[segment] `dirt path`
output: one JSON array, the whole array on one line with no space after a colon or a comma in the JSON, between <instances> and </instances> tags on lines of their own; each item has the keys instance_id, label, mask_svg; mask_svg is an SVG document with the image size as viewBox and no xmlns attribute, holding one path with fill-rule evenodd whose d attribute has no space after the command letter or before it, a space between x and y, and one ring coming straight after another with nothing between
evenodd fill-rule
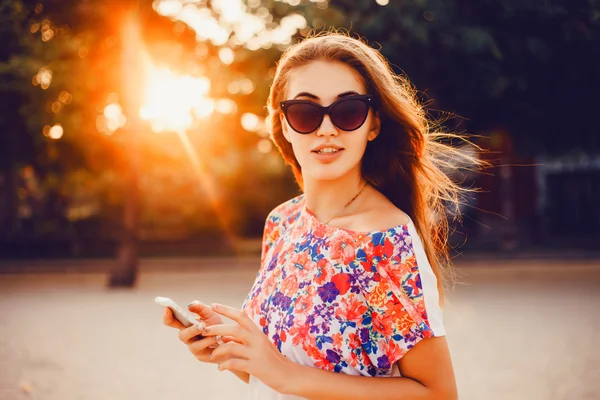
<instances>
[{"instance_id":1,"label":"dirt path","mask_svg":"<svg viewBox=\"0 0 600 400\"><path fill-rule=\"evenodd\" d=\"M258 259L240 260L198 260L183 268L168 269L178 262L165 261L146 264L142 269L138 286L132 290L109 290L104 287L106 276L102 273L25 273L0 275L0 399L88 400L95 399L239 399L245 397L245 385L228 372L219 372L214 365L205 365L196 361L178 341L175 332L161 325L161 308L152 302L156 295L169 296L184 304L194 299L221 302L239 307L253 281ZM459 386L461 399L511 400L591 400L600 398L600 351L595 339L600 329L600 262L564 263L513 262L508 265L490 262L466 265L461 270L466 284L459 285L449 296L445 319Z\"/></svg>"}]
</instances>

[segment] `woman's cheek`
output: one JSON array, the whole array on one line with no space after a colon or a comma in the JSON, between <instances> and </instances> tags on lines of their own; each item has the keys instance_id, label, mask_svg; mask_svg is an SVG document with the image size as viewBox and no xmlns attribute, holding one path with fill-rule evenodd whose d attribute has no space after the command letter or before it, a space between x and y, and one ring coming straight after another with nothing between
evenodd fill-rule
<instances>
[{"instance_id":1,"label":"woman's cheek","mask_svg":"<svg viewBox=\"0 0 600 400\"><path fill-rule=\"evenodd\" d=\"M351 159L351 163L354 164L360 163L364 154L366 148L366 144L364 142L360 141L361 142L353 143L351 149L350 147L350 151L349 158Z\"/></svg>"}]
</instances>

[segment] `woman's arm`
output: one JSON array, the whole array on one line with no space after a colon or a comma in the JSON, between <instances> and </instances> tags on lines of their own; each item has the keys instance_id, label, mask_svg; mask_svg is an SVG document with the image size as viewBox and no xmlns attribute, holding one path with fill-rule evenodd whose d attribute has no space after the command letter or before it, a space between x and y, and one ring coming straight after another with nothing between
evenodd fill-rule
<instances>
[{"instance_id":1,"label":"woman's arm","mask_svg":"<svg viewBox=\"0 0 600 400\"><path fill-rule=\"evenodd\" d=\"M347 375L304 366L292 362L288 373L289 379L283 389L284 393L307 398L312 400L361 399L383 399L414 400L418 399L445 400L454 400L458 398L456 385L447 343L444 336L422 340L406 354L399 362L402 377L380 378Z\"/></svg>"},{"instance_id":2,"label":"woman's arm","mask_svg":"<svg viewBox=\"0 0 600 400\"><path fill-rule=\"evenodd\" d=\"M254 376L277 392L299 396L315 400L322 399L330 400L341 399L391 399L410 400L415 399L456 400L457 393L450 356L445 337L436 337L421 340L398 361L402 378L376 378L351 376L299 365L291 361L282 354L278 350L248 316L241 311L222 305L212 304L214 311L233 320L236 324L213 325L206 328L202 334L206 336L223 336L236 339L218 347L212 352L211 361L219 364L219 370L239 371Z\"/></svg>"},{"instance_id":3,"label":"woman's arm","mask_svg":"<svg viewBox=\"0 0 600 400\"><path fill-rule=\"evenodd\" d=\"M249 383L249 374L244 372L233 370L230 371L235 375L241 380L246 383Z\"/></svg>"}]
</instances>

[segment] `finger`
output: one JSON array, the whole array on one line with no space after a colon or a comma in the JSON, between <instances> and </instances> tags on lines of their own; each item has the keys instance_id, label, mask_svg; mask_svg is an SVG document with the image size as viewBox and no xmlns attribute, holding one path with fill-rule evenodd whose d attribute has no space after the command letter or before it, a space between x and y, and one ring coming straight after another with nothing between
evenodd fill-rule
<instances>
[{"instance_id":1,"label":"finger","mask_svg":"<svg viewBox=\"0 0 600 400\"><path fill-rule=\"evenodd\" d=\"M242 344L244 344L237 340L233 337L229 336L225 336L221 338L222 342L225 343L234 342Z\"/></svg>"},{"instance_id":2,"label":"finger","mask_svg":"<svg viewBox=\"0 0 600 400\"><path fill-rule=\"evenodd\" d=\"M188 346L189 349L193 354L198 355L201 353L205 353L209 354L212 350L211 346L214 346L217 342L217 337L204 337L204 338L191 342Z\"/></svg>"},{"instance_id":3,"label":"finger","mask_svg":"<svg viewBox=\"0 0 600 400\"><path fill-rule=\"evenodd\" d=\"M230 359L226 361L219 365L218 369L221 371L228 370L233 370L243 372L250 374L249 368L250 364L249 365L250 361L241 359Z\"/></svg>"},{"instance_id":4,"label":"finger","mask_svg":"<svg viewBox=\"0 0 600 400\"><path fill-rule=\"evenodd\" d=\"M229 318L236 322L242 327L248 330L256 329L256 325L254 323L243 311L227 306L215 303L212 303L211 307L213 311Z\"/></svg>"},{"instance_id":5,"label":"finger","mask_svg":"<svg viewBox=\"0 0 600 400\"><path fill-rule=\"evenodd\" d=\"M209 359L213 362L219 364L231 358L249 359L249 349L247 346L233 342L231 342L220 346L211 352Z\"/></svg>"},{"instance_id":6,"label":"finger","mask_svg":"<svg viewBox=\"0 0 600 400\"><path fill-rule=\"evenodd\" d=\"M210 306L207 305L197 300L193 300L188 306L188 309L192 312L193 312L199 315L201 319L209 319L212 315L213 317L214 313Z\"/></svg>"},{"instance_id":7,"label":"finger","mask_svg":"<svg viewBox=\"0 0 600 400\"><path fill-rule=\"evenodd\" d=\"M236 324L223 324L221 325L212 325L206 328L202 333L205 336L229 336L235 341L246 344L250 342L252 336L251 332L247 331Z\"/></svg>"},{"instance_id":8,"label":"finger","mask_svg":"<svg viewBox=\"0 0 600 400\"><path fill-rule=\"evenodd\" d=\"M165 306L165 310L163 314L163 324L170 327L178 329L182 329L185 328L178 320L174 318L173 314L170 308L166 307Z\"/></svg>"},{"instance_id":9,"label":"finger","mask_svg":"<svg viewBox=\"0 0 600 400\"><path fill-rule=\"evenodd\" d=\"M202 322L198 325L193 325L187 328L181 329L179 332L179 338L183 343L188 344L196 340L198 340L197 336L201 335L204 330L205 326ZM205 334L201 336L206 336Z\"/></svg>"}]
</instances>

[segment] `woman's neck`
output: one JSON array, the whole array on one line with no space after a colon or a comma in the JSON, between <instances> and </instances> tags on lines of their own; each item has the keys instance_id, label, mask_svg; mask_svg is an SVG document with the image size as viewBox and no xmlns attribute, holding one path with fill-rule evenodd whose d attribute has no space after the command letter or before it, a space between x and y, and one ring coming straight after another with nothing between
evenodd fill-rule
<instances>
[{"instance_id":1,"label":"woman's neck","mask_svg":"<svg viewBox=\"0 0 600 400\"><path fill-rule=\"evenodd\" d=\"M352 200L363 188L366 182L358 172L353 174L348 174L336 180L317 180L304 178L304 184L305 204L308 210L317 217L320 221L326 221L332 218L336 218L344 214L346 204ZM359 199L357 197L352 203L355 205Z\"/></svg>"}]
</instances>

